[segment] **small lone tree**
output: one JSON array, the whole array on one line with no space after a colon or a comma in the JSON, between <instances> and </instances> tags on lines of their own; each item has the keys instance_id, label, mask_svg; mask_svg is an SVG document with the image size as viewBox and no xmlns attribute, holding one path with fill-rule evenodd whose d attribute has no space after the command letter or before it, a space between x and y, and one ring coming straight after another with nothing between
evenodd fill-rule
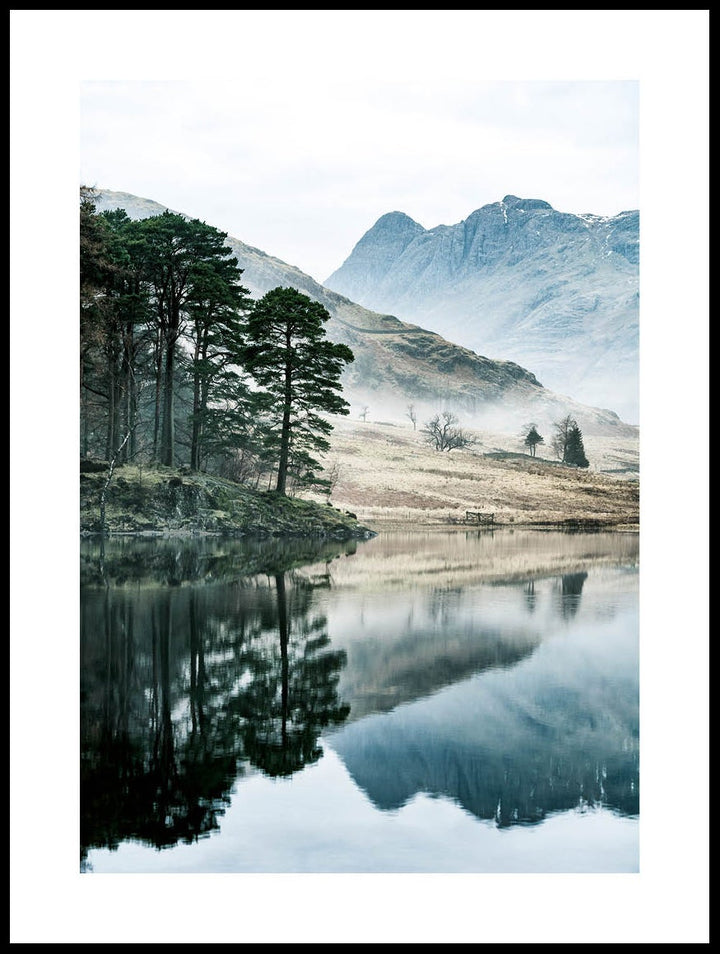
<instances>
[{"instance_id":1,"label":"small lone tree","mask_svg":"<svg viewBox=\"0 0 720 954\"><path fill-rule=\"evenodd\" d=\"M323 467L323 471L325 474L325 485L328 501L337 484L341 474L342 467L339 461L336 458L332 463L328 464Z\"/></svg>"},{"instance_id":2,"label":"small lone tree","mask_svg":"<svg viewBox=\"0 0 720 954\"><path fill-rule=\"evenodd\" d=\"M411 421L413 426L413 430L417 430L416 429L417 416L414 404L409 404L407 407L407 411L406 415Z\"/></svg>"},{"instance_id":3,"label":"small lone tree","mask_svg":"<svg viewBox=\"0 0 720 954\"><path fill-rule=\"evenodd\" d=\"M562 420L554 424L555 432L552 443L553 449L559 459L564 463L580 467L589 467L589 463L585 455L581 431L575 419L571 415L567 415Z\"/></svg>"},{"instance_id":4,"label":"small lone tree","mask_svg":"<svg viewBox=\"0 0 720 954\"><path fill-rule=\"evenodd\" d=\"M366 422L369 409L368 405L363 405L359 414L359 418L364 422Z\"/></svg>"},{"instance_id":5,"label":"small lone tree","mask_svg":"<svg viewBox=\"0 0 720 954\"><path fill-rule=\"evenodd\" d=\"M524 440L524 445L529 447L531 456L534 457L536 453L536 445L544 443L544 439L538 432L535 424L533 422Z\"/></svg>"},{"instance_id":6,"label":"small lone tree","mask_svg":"<svg viewBox=\"0 0 720 954\"><path fill-rule=\"evenodd\" d=\"M437 414L423 426L422 431L425 441L439 451L447 451L472 445L476 441L460 427L457 416L449 411L443 411L442 414Z\"/></svg>"}]
</instances>

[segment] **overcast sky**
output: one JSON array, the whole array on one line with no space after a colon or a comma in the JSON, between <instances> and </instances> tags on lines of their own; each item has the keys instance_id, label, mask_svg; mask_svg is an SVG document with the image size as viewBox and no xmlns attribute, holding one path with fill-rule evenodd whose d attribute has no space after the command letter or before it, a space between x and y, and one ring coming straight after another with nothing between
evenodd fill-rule
<instances>
[{"instance_id":1,"label":"overcast sky","mask_svg":"<svg viewBox=\"0 0 720 954\"><path fill-rule=\"evenodd\" d=\"M12 809L12 942L350 940L374 941L705 942L706 881L706 701L708 432L709 116L708 11L354 11L10 10L11 249L11 465ZM547 200L560 211L605 214L641 209L640 421L641 431L643 813L641 875L631 877L542 878L453 878L389 879L301 877L269 884L266 878L151 879L77 876L77 579L78 185L80 181L149 198L208 222L322 279L343 262L362 233L387 211L402 210L426 227L454 222L508 193ZM687 766L692 766L695 831L668 819L667 808L687 801ZM202 909L206 916L187 919L182 912Z\"/></svg>"},{"instance_id":2,"label":"overcast sky","mask_svg":"<svg viewBox=\"0 0 720 954\"><path fill-rule=\"evenodd\" d=\"M88 82L81 86L80 164L83 183L140 195L202 219L324 281L341 264L361 236L383 213L400 209L427 227L458 222L482 205L497 201L507 194L544 199L561 211L610 215L638 206L638 85L636 81L489 82L473 75L433 79L432 63L387 81L382 70L317 76L287 70L217 82Z\"/></svg>"}]
</instances>

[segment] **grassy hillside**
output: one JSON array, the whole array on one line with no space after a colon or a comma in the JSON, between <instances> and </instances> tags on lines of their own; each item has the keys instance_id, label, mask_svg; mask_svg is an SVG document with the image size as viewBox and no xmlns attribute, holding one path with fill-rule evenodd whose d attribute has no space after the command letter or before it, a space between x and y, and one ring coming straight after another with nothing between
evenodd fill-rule
<instances>
[{"instance_id":1,"label":"grassy hillside","mask_svg":"<svg viewBox=\"0 0 720 954\"><path fill-rule=\"evenodd\" d=\"M420 430L390 422L373 423L343 419L336 424L326 464L336 469L338 477L331 496L334 506L354 512L363 524L373 529L392 526L450 526L463 523L466 509L493 513L497 524L509 526L580 525L636 529L639 522L638 442L621 437L612 440L600 438L586 440L585 449L592 466L587 470L568 467L551 458L549 449L539 448L535 459L522 449L522 441L495 434L474 432L478 442L470 448L439 453L424 443Z\"/></svg>"},{"instance_id":2,"label":"grassy hillside","mask_svg":"<svg viewBox=\"0 0 720 954\"><path fill-rule=\"evenodd\" d=\"M324 462L328 472L337 475L330 499L309 493L287 498L255 491L219 478L171 469L125 465L116 469L106 494L106 526L110 533L199 532L258 536L289 535L327 539L361 538L389 527L464 527L466 509L494 514L495 526L618 528L636 530L639 524L638 441L619 436L614 439L586 438L585 449L592 466L586 470L569 467L551 458L542 445L532 459L519 441L497 433L471 431L477 443L460 451L436 452L424 441L420 430L395 422L370 422L335 417L330 450ZM100 530L100 496L107 470L80 473L80 531L92 533Z\"/></svg>"}]
</instances>

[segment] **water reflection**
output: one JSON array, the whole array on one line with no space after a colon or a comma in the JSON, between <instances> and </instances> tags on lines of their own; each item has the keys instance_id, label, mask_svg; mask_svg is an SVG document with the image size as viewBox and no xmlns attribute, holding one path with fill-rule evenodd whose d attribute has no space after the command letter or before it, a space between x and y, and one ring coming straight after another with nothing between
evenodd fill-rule
<instances>
[{"instance_id":1,"label":"water reflection","mask_svg":"<svg viewBox=\"0 0 720 954\"><path fill-rule=\"evenodd\" d=\"M229 702L229 708L241 717L244 756L270 776L288 776L319 759L322 754L318 739L322 728L345 721L351 708L339 701L337 692L338 674L347 660L344 651L328 651L327 619L323 616L311 616L310 603L313 583L297 579L289 601L284 573L274 576L277 607L277 620L271 631L271 638L254 640L246 656L248 680L242 691Z\"/></svg>"},{"instance_id":2,"label":"water reflection","mask_svg":"<svg viewBox=\"0 0 720 954\"><path fill-rule=\"evenodd\" d=\"M537 597L535 590L535 580L530 578L524 586L525 601L528 610L531 614L535 609Z\"/></svg>"},{"instance_id":3,"label":"water reflection","mask_svg":"<svg viewBox=\"0 0 720 954\"><path fill-rule=\"evenodd\" d=\"M355 782L381 811L396 811L420 794L447 797L480 819L493 820L499 827L540 822L552 813L585 807L603 807L631 817L639 812L639 745L637 657L633 644L636 615L630 611L614 619L614 635L591 623L562 640L546 640L509 669L488 668L424 697L347 725L328 737L332 747L341 757Z\"/></svg>"},{"instance_id":4,"label":"water reflection","mask_svg":"<svg viewBox=\"0 0 720 954\"><path fill-rule=\"evenodd\" d=\"M588 576L587 572L582 572L563 575L560 582L560 602L561 614L566 620L576 614L579 607L582 594L583 585Z\"/></svg>"},{"instance_id":5,"label":"water reflection","mask_svg":"<svg viewBox=\"0 0 720 954\"><path fill-rule=\"evenodd\" d=\"M94 538L83 539L80 549L80 580L82 586L139 584L176 586L191 583L208 583L222 581L234 581L257 574L273 575L279 570L288 570L323 561L327 564L342 554L350 555L357 551L357 541L327 541L287 538L242 539L187 535L175 537L151 536L147 537L119 536L105 541Z\"/></svg>"},{"instance_id":6,"label":"water reflection","mask_svg":"<svg viewBox=\"0 0 720 954\"><path fill-rule=\"evenodd\" d=\"M315 582L294 570L249 580L236 576L232 582L177 585L179 575L208 578L207 553L196 554L191 567L174 557L184 552L167 544L151 548L162 566L160 578L168 581L167 568L175 565L174 585L148 585L148 564L132 556L143 586L83 587L81 606L81 824L82 858L92 847L113 847L130 838L159 848L195 840L217 829L237 777L255 768L273 776L287 776L321 757L320 731L347 718L350 708L338 698L337 685L346 654L330 649L326 618L311 607ZM124 545L115 555L115 565L127 565L132 549Z\"/></svg>"},{"instance_id":7,"label":"water reflection","mask_svg":"<svg viewBox=\"0 0 720 954\"><path fill-rule=\"evenodd\" d=\"M348 663L340 689L350 699L355 720L328 737L356 783L382 811L396 811L420 794L447 797L480 819L494 820L499 827L539 822L550 814L584 806L609 808L628 817L639 811L639 757L637 573L635 567L602 567L596 570L500 583L467 585L459 592L420 587L395 598L396 621L389 632L383 630L383 615L373 609L370 593L356 600L364 621L357 627L343 614L340 641L348 650Z\"/></svg>"},{"instance_id":8,"label":"water reflection","mask_svg":"<svg viewBox=\"0 0 720 954\"><path fill-rule=\"evenodd\" d=\"M259 778L282 780L301 801L325 747L347 775L342 804L356 805L356 794L378 814L393 815L423 796L448 800L471 817L500 829L533 825L568 809L603 808L628 818L637 817L639 792L637 540L605 533L571 540L564 534L474 536L456 535L387 535L361 544L198 540L110 540L101 556L95 544L84 544L81 604L82 858L131 842L158 848L223 838L221 822L230 805L242 812L243 794ZM266 817L254 820L292 854L293 840L310 838L297 824L314 826L315 843L326 844L321 813L274 807L269 797ZM354 870L373 870L371 842ZM316 869L332 870L332 849ZM414 870L434 870L421 857L413 862ZM452 870L452 860L442 859L442 870Z\"/></svg>"}]
</instances>

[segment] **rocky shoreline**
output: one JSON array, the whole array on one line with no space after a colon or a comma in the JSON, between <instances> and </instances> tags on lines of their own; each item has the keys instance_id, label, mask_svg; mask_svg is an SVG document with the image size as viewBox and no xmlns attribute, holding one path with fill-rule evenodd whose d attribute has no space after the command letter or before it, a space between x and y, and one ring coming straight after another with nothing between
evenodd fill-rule
<instances>
[{"instance_id":1,"label":"rocky shoreline","mask_svg":"<svg viewBox=\"0 0 720 954\"><path fill-rule=\"evenodd\" d=\"M254 490L221 478L168 467L146 468L133 465L118 466L108 482L108 467L100 462L82 462L80 476L80 536L189 536L206 535L263 538L280 536L335 540L369 539L375 532L360 524L353 513L325 504ZM104 521L101 515L104 491Z\"/></svg>"}]
</instances>

